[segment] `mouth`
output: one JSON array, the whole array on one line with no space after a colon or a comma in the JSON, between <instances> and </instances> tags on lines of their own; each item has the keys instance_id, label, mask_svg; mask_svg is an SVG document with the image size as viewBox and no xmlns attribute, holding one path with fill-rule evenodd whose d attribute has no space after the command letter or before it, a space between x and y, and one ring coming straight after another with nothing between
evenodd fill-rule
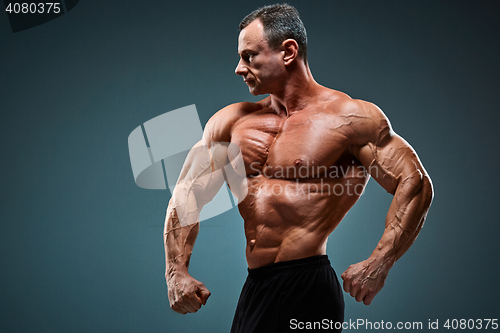
<instances>
[{"instance_id":1,"label":"mouth","mask_svg":"<svg viewBox=\"0 0 500 333\"><path fill-rule=\"evenodd\" d=\"M254 80L250 78L244 78L244 82L248 85L254 82Z\"/></svg>"}]
</instances>

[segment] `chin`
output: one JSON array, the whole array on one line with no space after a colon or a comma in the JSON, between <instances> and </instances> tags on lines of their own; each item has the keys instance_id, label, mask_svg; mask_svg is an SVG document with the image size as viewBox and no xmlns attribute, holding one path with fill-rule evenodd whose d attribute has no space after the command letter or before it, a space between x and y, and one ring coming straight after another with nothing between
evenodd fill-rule
<instances>
[{"instance_id":1,"label":"chin","mask_svg":"<svg viewBox=\"0 0 500 333\"><path fill-rule=\"evenodd\" d=\"M260 91L254 87L249 87L249 91L252 95L256 96L261 95L263 95L267 93L265 92Z\"/></svg>"}]
</instances>

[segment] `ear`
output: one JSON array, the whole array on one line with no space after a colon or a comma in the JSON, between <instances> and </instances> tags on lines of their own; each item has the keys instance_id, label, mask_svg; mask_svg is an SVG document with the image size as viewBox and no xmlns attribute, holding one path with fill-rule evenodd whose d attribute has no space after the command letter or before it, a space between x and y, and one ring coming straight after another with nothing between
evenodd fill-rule
<instances>
[{"instance_id":1,"label":"ear","mask_svg":"<svg viewBox=\"0 0 500 333\"><path fill-rule=\"evenodd\" d=\"M282 49L284 52L283 56L284 64L287 65L291 64L298 56L298 49L299 47L297 43L294 39L286 39L282 44Z\"/></svg>"}]
</instances>

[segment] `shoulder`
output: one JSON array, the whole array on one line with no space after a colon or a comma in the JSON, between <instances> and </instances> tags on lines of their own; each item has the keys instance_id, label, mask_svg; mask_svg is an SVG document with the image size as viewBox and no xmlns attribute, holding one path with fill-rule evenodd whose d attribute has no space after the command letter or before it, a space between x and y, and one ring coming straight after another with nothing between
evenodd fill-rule
<instances>
[{"instance_id":1,"label":"shoulder","mask_svg":"<svg viewBox=\"0 0 500 333\"><path fill-rule=\"evenodd\" d=\"M210 118L205 127L203 138L206 143L211 142L231 142L231 131L237 121L246 116L263 108L263 104L260 102L257 103L245 102L230 104L217 112Z\"/></svg>"},{"instance_id":2,"label":"shoulder","mask_svg":"<svg viewBox=\"0 0 500 333\"><path fill-rule=\"evenodd\" d=\"M353 99L344 94L331 101L331 110L338 116L346 119L350 129L350 138L352 143L358 145L364 145L370 142L376 144L389 137L394 134L389 120L382 110L376 105L370 102L358 99Z\"/></svg>"}]
</instances>

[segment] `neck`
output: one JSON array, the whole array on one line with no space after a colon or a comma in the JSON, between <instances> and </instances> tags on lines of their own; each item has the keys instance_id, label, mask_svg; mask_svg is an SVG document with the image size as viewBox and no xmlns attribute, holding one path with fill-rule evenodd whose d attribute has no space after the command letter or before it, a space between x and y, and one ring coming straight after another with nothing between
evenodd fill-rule
<instances>
[{"instance_id":1,"label":"neck","mask_svg":"<svg viewBox=\"0 0 500 333\"><path fill-rule=\"evenodd\" d=\"M321 87L314 79L308 65L301 60L300 60L295 64L295 68L290 68L284 81L284 85L280 91L270 94L272 108L279 114L283 114L288 117L288 116L299 111L309 104L308 101L313 98L318 94Z\"/></svg>"}]
</instances>

